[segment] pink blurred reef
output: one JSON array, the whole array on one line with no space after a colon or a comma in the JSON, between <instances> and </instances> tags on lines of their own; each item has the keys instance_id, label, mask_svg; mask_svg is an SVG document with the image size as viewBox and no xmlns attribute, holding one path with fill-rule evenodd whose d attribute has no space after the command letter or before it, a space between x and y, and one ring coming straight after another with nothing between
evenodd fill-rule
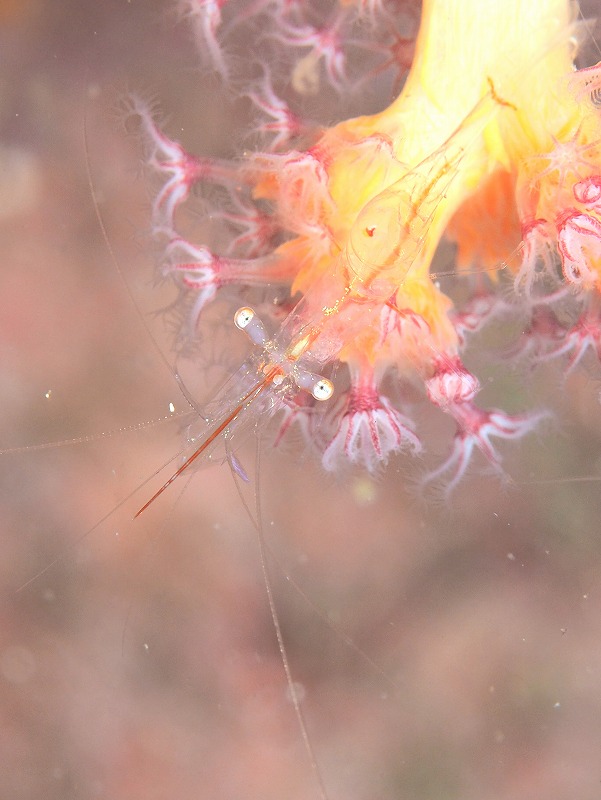
<instances>
[{"instance_id":1,"label":"pink blurred reef","mask_svg":"<svg viewBox=\"0 0 601 800\"><path fill-rule=\"evenodd\" d=\"M329 374L336 390L325 405L290 385L271 424L260 427L261 464L255 475L253 431L245 431L236 457L252 481L245 490L249 504L258 485L277 606L317 760L329 798L594 800L599 788L600 708L599 382L596 286L575 287L558 252L544 239L517 256L534 260L532 285L503 268L496 283L485 273L454 276L454 245L442 246L432 268L446 298L458 348L413 371L371 375L343 358ZM277 197L253 198L255 152L263 152L268 172L297 166L327 126L384 109L400 91L411 61L420 8L395 2L355 4L249 2L199 5L192 16L165 2L30 1L0 4L0 244L2 248L0 346L1 447L14 448L116 430L187 408L171 373L160 360L107 252L91 200L88 166L111 246L155 339L200 404L209 407L215 388L257 349L232 324L238 306L253 305L270 336L290 311L290 281L270 254L299 232L282 229ZM191 472L132 524L135 511L180 462L176 461L89 535L83 534L183 445L178 421L69 446L1 455L0 795L13 798L319 798L296 723L265 597L254 530L223 462ZM423 319L387 305L381 335L428 336ZM582 5L588 28L581 36L579 67L598 62L593 5ZM594 169L574 182L574 209L596 211ZM195 173L165 172L170 153L187 156ZM480 435L492 424L494 451L468 435L472 422ZM526 438L504 443L532 420L545 413ZM59 554L62 558L21 592L16 590ZM233 279L225 286L206 280L219 268ZM469 443L475 457L464 475L461 460ZM314 33L323 25L333 36L318 45Z\"/></svg>"}]
</instances>

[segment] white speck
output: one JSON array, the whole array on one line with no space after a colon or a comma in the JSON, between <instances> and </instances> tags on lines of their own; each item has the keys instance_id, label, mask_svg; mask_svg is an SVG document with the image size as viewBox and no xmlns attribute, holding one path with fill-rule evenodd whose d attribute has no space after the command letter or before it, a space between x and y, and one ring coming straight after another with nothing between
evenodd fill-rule
<instances>
[{"instance_id":1,"label":"white speck","mask_svg":"<svg viewBox=\"0 0 601 800\"><path fill-rule=\"evenodd\" d=\"M175 406L173 402L170 402L169 405L169 411L172 415L175 411Z\"/></svg>"},{"instance_id":2,"label":"white speck","mask_svg":"<svg viewBox=\"0 0 601 800\"><path fill-rule=\"evenodd\" d=\"M46 399L50 399L52 394L52 390L50 389L46 391L44 396L45 396Z\"/></svg>"},{"instance_id":3,"label":"white speck","mask_svg":"<svg viewBox=\"0 0 601 800\"><path fill-rule=\"evenodd\" d=\"M510 551L507 555L507 559L513 561L517 560L516 559L515 555L511 552Z\"/></svg>"},{"instance_id":4,"label":"white speck","mask_svg":"<svg viewBox=\"0 0 601 800\"><path fill-rule=\"evenodd\" d=\"M561 703L560 702L556 702L553 707L556 709L561 707Z\"/></svg>"},{"instance_id":5,"label":"white speck","mask_svg":"<svg viewBox=\"0 0 601 800\"><path fill-rule=\"evenodd\" d=\"M150 650L149 649L149 647L148 643L144 643L145 644L143 646L146 651Z\"/></svg>"},{"instance_id":6,"label":"white speck","mask_svg":"<svg viewBox=\"0 0 601 800\"><path fill-rule=\"evenodd\" d=\"M497 512L493 512L493 516L497 518L499 517L497 516L499 516Z\"/></svg>"}]
</instances>

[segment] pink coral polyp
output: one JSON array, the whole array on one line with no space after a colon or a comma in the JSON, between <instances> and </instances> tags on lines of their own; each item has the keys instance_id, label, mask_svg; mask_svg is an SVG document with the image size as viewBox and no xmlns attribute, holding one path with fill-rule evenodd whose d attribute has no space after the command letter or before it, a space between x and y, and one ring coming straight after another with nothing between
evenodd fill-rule
<instances>
[{"instance_id":1,"label":"pink coral polyp","mask_svg":"<svg viewBox=\"0 0 601 800\"><path fill-rule=\"evenodd\" d=\"M599 279L599 269L601 265L601 222L594 216L580 212L575 209L567 209L558 216L556 221L557 231L557 245L561 259L564 276L569 283L588 289L593 289Z\"/></svg>"},{"instance_id":2,"label":"pink coral polyp","mask_svg":"<svg viewBox=\"0 0 601 800\"><path fill-rule=\"evenodd\" d=\"M331 416L329 426L335 431L323 451L322 464L327 471L339 471L347 463L365 468L371 473L375 472L385 464L391 455L405 449L415 454L421 450L421 444L412 427L412 423L384 396L380 394L373 380L359 372L355 381Z\"/></svg>"},{"instance_id":3,"label":"pink coral polyp","mask_svg":"<svg viewBox=\"0 0 601 800\"><path fill-rule=\"evenodd\" d=\"M459 357L445 359L441 358L435 367L434 375L426 381L426 392L431 402L445 410L454 405L471 401L476 395L481 387L477 378L466 370Z\"/></svg>"}]
</instances>

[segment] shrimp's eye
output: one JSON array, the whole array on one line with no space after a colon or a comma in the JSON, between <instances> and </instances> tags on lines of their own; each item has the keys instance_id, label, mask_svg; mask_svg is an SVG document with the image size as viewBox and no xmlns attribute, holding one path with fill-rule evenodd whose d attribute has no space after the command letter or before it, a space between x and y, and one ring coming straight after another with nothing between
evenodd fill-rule
<instances>
[{"instance_id":1,"label":"shrimp's eye","mask_svg":"<svg viewBox=\"0 0 601 800\"><path fill-rule=\"evenodd\" d=\"M312 388L311 392L314 398L320 401L325 401L330 399L334 391L334 387L332 382L325 378L321 378L315 382Z\"/></svg>"},{"instance_id":2,"label":"shrimp's eye","mask_svg":"<svg viewBox=\"0 0 601 800\"><path fill-rule=\"evenodd\" d=\"M255 345L265 346L268 339L268 334L261 320L252 308L248 307L242 307L234 314L234 323L239 329L244 331Z\"/></svg>"},{"instance_id":3,"label":"shrimp's eye","mask_svg":"<svg viewBox=\"0 0 601 800\"><path fill-rule=\"evenodd\" d=\"M295 367L293 374L293 378L298 387L303 390L310 392L315 399L321 401L325 401L330 399L334 392L334 385L330 380L319 375L306 370L301 367Z\"/></svg>"},{"instance_id":4,"label":"shrimp's eye","mask_svg":"<svg viewBox=\"0 0 601 800\"><path fill-rule=\"evenodd\" d=\"M249 307L242 307L235 313L234 318L234 322L237 327L241 330L243 330L251 323L255 316L255 313L253 309Z\"/></svg>"}]
</instances>

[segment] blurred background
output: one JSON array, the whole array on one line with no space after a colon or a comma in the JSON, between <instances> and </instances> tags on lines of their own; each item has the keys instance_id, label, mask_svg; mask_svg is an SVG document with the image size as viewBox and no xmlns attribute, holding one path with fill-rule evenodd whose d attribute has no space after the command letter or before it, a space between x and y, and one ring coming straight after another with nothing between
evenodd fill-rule
<instances>
[{"instance_id":1,"label":"blurred background","mask_svg":"<svg viewBox=\"0 0 601 800\"><path fill-rule=\"evenodd\" d=\"M0 3L0 404L0 448L25 448L0 456L0 795L14 800L195 798L260 800L320 797L294 714L266 598L255 529L226 466L212 466L181 480L133 524L130 518L167 475L158 476L132 498L117 505L182 447L177 420L103 436L187 408L156 346L173 362L168 327L156 312L174 298L155 281L155 256L149 234L151 188L141 172L141 145L119 111L129 90L156 99L168 131L192 152L230 157L241 150L250 109L216 77L201 69L189 31L166 0L25 0ZM593 800L601 787L601 545L599 368L592 362L563 382L561 364L535 374L494 365L484 349L471 362L486 382L486 404L550 407L555 417L527 442L504 448L509 484L476 469L449 501L417 495L415 463L394 460L378 482L354 475L330 478L292 442L276 452L263 440L257 479L251 440L243 458L253 480L244 493L251 506L258 491L278 612L317 760L330 798L432 800ZM433 414L422 418L422 432L434 465L449 451L453 428ZM358 95L329 114L375 110L378 100ZM216 365L198 361L210 384L229 368L227 353ZM117 262L113 261L94 211L95 194ZM90 436L80 444L38 449L35 445ZM398 77L382 75L384 103Z\"/></svg>"}]
</instances>

